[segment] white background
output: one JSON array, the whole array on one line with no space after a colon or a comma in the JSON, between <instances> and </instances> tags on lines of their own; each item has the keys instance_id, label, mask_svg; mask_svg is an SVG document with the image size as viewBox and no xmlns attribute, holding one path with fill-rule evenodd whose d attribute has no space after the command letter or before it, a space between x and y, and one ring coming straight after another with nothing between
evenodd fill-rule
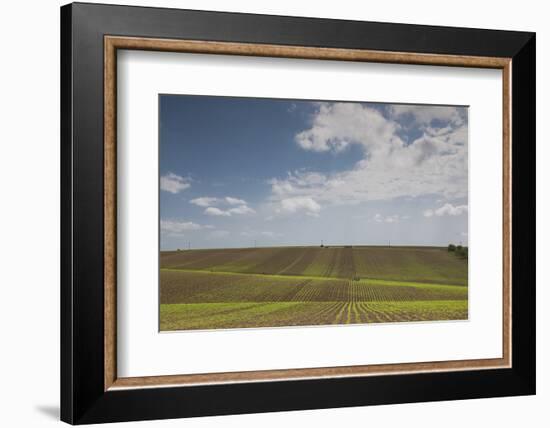
<instances>
[{"instance_id":1,"label":"white background","mask_svg":"<svg viewBox=\"0 0 550 428\"><path fill-rule=\"evenodd\" d=\"M1 101L0 176L2 199L0 230L0 286L0 323L2 330L2 351L0 355L2 426L40 427L58 425L59 386L59 55L59 0L7 2L1 6L0 20L3 44L0 86ZM233 0L157 1L126 1L135 4L321 17L537 31L538 93L537 99L538 181L537 225L538 303L538 396L465 401L309 411L137 423L123 426L225 427L336 426L357 425L424 427L457 427L489 425L501 427L544 426L548 423L547 405L550 401L549 334L550 316L541 303L550 299L547 286L550 280L549 251L550 230L543 218L550 218L550 207L547 184L550 180L550 169L546 167L550 154L548 129L542 126L550 111L545 100L549 95L549 70L550 33L543 1L485 2L466 0L443 7L440 1L359 2L352 0L335 2L279 0L259 2Z\"/></svg>"},{"instance_id":2,"label":"white background","mask_svg":"<svg viewBox=\"0 0 550 428\"><path fill-rule=\"evenodd\" d=\"M502 72L498 70L385 64L351 63L288 59L234 57L173 53L125 51L118 55L118 140L118 283L118 374L122 377L131 377L199 373L435 361L462 359L500 358L502 354L502 260L496 257L488 262L486 254L500 254L502 239L502 223L494 220L502 216ZM469 240L471 251L469 257L469 321L368 325L247 329L158 333L158 93L245 96L358 101L362 100L433 104L469 105ZM491 169L487 168L487 159L495 160ZM329 86L325 82L339 82Z\"/></svg>"}]
</instances>

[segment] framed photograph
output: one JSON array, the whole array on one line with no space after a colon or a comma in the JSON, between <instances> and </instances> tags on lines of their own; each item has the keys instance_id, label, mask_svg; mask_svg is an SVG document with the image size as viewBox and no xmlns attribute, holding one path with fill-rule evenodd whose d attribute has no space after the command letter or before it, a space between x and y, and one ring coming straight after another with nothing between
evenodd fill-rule
<instances>
[{"instance_id":1,"label":"framed photograph","mask_svg":"<svg viewBox=\"0 0 550 428\"><path fill-rule=\"evenodd\" d=\"M62 159L61 418L75 424L535 394L535 39L534 33L87 4L76 4L61 7L61 153Z\"/></svg>"}]
</instances>

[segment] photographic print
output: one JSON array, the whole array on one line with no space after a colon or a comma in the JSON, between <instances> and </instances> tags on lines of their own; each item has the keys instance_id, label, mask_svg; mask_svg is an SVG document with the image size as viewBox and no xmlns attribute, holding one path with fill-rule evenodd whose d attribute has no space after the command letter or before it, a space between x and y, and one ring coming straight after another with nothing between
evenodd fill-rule
<instances>
[{"instance_id":1,"label":"photographic print","mask_svg":"<svg viewBox=\"0 0 550 428\"><path fill-rule=\"evenodd\" d=\"M468 319L468 107L455 106L163 94L159 95L160 331L166 331L440 321Z\"/></svg>"}]
</instances>

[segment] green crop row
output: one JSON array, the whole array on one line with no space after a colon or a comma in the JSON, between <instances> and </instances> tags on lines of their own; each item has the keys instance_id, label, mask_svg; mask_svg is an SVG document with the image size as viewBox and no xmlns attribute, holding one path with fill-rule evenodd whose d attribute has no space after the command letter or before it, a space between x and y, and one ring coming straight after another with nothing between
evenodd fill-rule
<instances>
[{"instance_id":1,"label":"green crop row","mask_svg":"<svg viewBox=\"0 0 550 428\"><path fill-rule=\"evenodd\" d=\"M468 316L468 303L463 300L444 301L371 302L274 302L252 303L208 303L162 304L160 309L161 331L177 330L243 328L292 326L308 326L334 324L358 324L456 320L466 320Z\"/></svg>"}]
</instances>

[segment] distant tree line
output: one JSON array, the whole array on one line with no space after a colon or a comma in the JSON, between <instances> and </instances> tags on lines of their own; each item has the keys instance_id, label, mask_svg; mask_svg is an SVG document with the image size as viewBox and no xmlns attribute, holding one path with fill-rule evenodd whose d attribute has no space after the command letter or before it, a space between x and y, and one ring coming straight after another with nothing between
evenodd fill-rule
<instances>
[{"instance_id":1,"label":"distant tree line","mask_svg":"<svg viewBox=\"0 0 550 428\"><path fill-rule=\"evenodd\" d=\"M461 258L468 259L468 247L464 247L461 245L448 244L448 251L453 253L457 256Z\"/></svg>"}]
</instances>

